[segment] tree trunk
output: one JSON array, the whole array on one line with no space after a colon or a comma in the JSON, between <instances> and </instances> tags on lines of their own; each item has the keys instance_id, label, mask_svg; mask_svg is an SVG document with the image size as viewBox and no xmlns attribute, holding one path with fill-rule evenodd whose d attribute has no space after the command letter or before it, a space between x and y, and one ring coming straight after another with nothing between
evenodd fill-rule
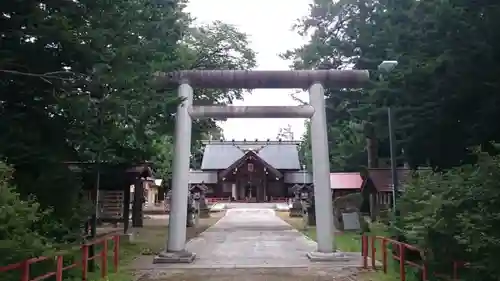
<instances>
[{"instance_id":1,"label":"tree trunk","mask_svg":"<svg viewBox=\"0 0 500 281\"><path fill-rule=\"evenodd\" d=\"M378 154L378 142L373 124L367 122L364 126L364 132L366 139L366 143L368 159L368 168L377 168L379 167Z\"/></svg>"}]
</instances>

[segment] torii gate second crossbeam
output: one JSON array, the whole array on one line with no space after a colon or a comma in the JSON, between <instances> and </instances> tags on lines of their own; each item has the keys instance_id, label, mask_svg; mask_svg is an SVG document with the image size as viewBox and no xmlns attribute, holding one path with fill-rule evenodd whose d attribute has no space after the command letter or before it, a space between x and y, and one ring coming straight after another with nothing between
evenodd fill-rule
<instances>
[{"instance_id":1,"label":"torii gate second crossbeam","mask_svg":"<svg viewBox=\"0 0 500 281\"><path fill-rule=\"evenodd\" d=\"M332 201L329 176L330 172L324 88L358 88L369 81L369 72L365 70L314 70L292 71L243 71L221 70L193 70L158 75L156 82L160 88L178 87L178 95L184 101L177 107L175 137L175 154L173 164L173 175L167 246L166 251L155 257L154 263L192 262L196 255L185 250L186 236L186 226L189 174L192 123L192 119L199 118L311 118L311 146L313 163L313 177L318 248L316 253L307 253L311 260L338 260L339 256L334 246L334 241ZM225 89L244 88L248 89L265 88L294 88L309 89L310 105L300 106L259 106L255 107L239 106L193 106L193 88L218 88Z\"/></svg>"}]
</instances>

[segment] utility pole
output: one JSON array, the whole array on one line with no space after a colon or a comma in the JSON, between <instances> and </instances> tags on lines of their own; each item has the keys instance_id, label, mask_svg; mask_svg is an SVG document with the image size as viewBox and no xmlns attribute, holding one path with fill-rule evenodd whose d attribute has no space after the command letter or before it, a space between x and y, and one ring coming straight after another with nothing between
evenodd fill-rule
<instances>
[{"instance_id":1,"label":"utility pole","mask_svg":"<svg viewBox=\"0 0 500 281\"><path fill-rule=\"evenodd\" d=\"M389 107L387 108L388 120L389 139L390 151L391 174L392 182L392 202L393 211L396 212L396 194L398 191L398 186L397 163L396 157L395 134L395 123L393 110Z\"/></svg>"},{"instance_id":2,"label":"utility pole","mask_svg":"<svg viewBox=\"0 0 500 281\"><path fill-rule=\"evenodd\" d=\"M395 138L395 123L393 110L389 107L387 108L388 120L388 129L389 133L390 153L391 171L392 185L392 206L394 214L396 214L396 194L398 190L397 167L396 155ZM379 77L382 82L384 80L383 73L389 73L398 65L398 61L384 61L378 66L378 70L382 72Z\"/></svg>"}]
</instances>

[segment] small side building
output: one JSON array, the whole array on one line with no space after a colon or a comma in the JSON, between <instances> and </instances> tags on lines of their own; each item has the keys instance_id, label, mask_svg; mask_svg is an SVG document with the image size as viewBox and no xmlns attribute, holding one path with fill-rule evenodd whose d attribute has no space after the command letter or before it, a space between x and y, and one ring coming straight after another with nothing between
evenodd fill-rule
<instances>
[{"instance_id":1,"label":"small side building","mask_svg":"<svg viewBox=\"0 0 500 281\"><path fill-rule=\"evenodd\" d=\"M392 206L393 190L391 168L372 168L360 173L363 180L362 189L365 200L361 210L368 213L373 208L372 204L375 204L376 210L382 210L390 208ZM398 186L401 187L402 183L409 178L411 174L411 170L407 168L398 168L397 171Z\"/></svg>"},{"instance_id":2,"label":"small side building","mask_svg":"<svg viewBox=\"0 0 500 281\"><path fill-rule=\"evenodd\" d=\"M360 193L363 185L363 180L359 172L336 172L334 173L330 173L330 182L332 190L332 194L333 198L344 196L353 193Z\"/></svg>"}]
</instances>

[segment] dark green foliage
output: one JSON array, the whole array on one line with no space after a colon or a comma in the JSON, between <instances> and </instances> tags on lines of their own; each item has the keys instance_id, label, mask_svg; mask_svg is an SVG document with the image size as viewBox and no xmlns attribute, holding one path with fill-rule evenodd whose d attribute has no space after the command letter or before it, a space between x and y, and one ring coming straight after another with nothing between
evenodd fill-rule
<instances>
[{"instance_id":1,"label":"dark green foliage","mask_svg":"<svg viewBox=\"0 0 500 281\"><path fill-rule=\"evenodd\" d=\"M35 196L41 210L52 210L31 229L41 235L58 243L75 243L80 241L82 221L89 215L81 199L82 181L64 165L64 161L126 161L147 160L155 153L150 146L153 136L171 133L172 129L171 122L165 116L174 111L177 104L175 93L158 93L149 86L152 74L159 70L175 70L179 65L176 53L183 26L181 7L174 2L167 6L153 6L147 1L41 1L5 1L1 2L0 34L2 38L0 62L0 91L1 109L0 128L3 132L0 138L0 153L15 170L12 180L21 198L26 200Z\"/></svg>"},{"instance_id":2,"label":"dark green foliage","mask_svg":"<svg viewBox=\"0 0 500 281\"><path fill-rule=\"evenodd\" d=\"M33 199L25 200L21 200L19 194L15 192L14 188L10 183L12 172L10 168L2 162L0 162L0 264L5 265L18 262L27 258L40 256L54 251L57 246L55 239L51 238L50 234L57 230L60 225L50 222L51 210L42 210L37 202ZM8 273L0 273L0 280L19 280L19 272L10 272ZM41 273L35 266L33 274Z\"/></svg>"},{"instance_id":3,"label":"dark green foliage","mask_svg":"<svg viewBox=\"0 0 500 281\"><path fill-rule=\"evenodd\" d=\"M316 0L311 7L310 15L303 19L297 27L299 33L312 32L311 41L303 47L284 55L295 59L294 68L336 68L348 65L358 68L372 70L373 86L363 90L329 90L327 103L329 120L332 131L340 131L344 137L331 135L330 143L333 167L338 170L338 155L355 159L359 158L340 143L353 143L351 138L363 138L359 125L365 122L373 122L380 142L380 158L389 158L386 106L392 106L396 112L398 152L412 167L429 165L437 169L443 169L475 161L467 148L476 145L485 145L500 138L497 122L500 100L496 92L500 85L496 75L500 59L496 51L500 46L500 39L495 30L499 23L500 5L497 1L449 1L429 0L423 1L405 0L397 1L351 0L331 1ZM399 64L391 74L385 74L381 82L376 66L384 60L398 60ZM355 166L364 166L367 162L355 160ZM400 153L404 148L404 156Z\"/></svg>"},{"instance_id":4,"label":"dark green foliage","mask_svg":"<svg viewBox=\"0 0 500 281\"><path fill-rule=\"evenodd\" d=\"M31 244L35 255L46 249L38 246L45 244L52 250L52 244L73 244L80 241L81 225L91 212L82 198L82 179L64 164L68 161L105 162L110 164L152 161L158 178L169 179L170 172L175 111L179 102L175 89L157 90L151 82L155 73L197 68L220 69L246 69L255 66L255 54L248 46L246 36L234 27L220 22L204 26L194 26L189 15L183 11L186 0L162 1L136 0L100 1L64 1L60 0L26 1L5 0L0 3L0 128L0 155L15 171L11 180L17 194L10 189L0 196L0 200L16 201L17 197L33 204L33 208L19 213L40 212L25 235L35 235L37 239L26 237L23 250L30 251ZM215 103L224 104L241 97L241 91L199 91L194 99L198 103ZM220 131L213 119L193 124L193 147L199 146L199 140L209 132ZM5 241L0 265L26 257L23 253L18 254L17 242L8 243L10 237L1 237ZM18 209L11 209L12 217Z\"/></svg>"},{"instance_id":5,"label":"dark green foliage","mask_svg":"<svg viewBox=\"0 0 500 281\"><path fill-rule=\"evenodd\" d=\"M500 273L496 260L500 247L500 234L498 226L500 226L500 185L500 156L490 156L483 152L477 152L477 165L465 165L450 170L444 173L420 172L418 177L406 186L406 190L400 201L399 206L403 213L397 220L399 229L409 242L426 250L430 265L432 270L442 273L451 274L453 261L471 262L470 268L460 270L460 276L464 280L497 280Z\"/></svg>"},{"instance_id":6,"label":"dark green foliage","mask_svg":"<svg viewBox=\"0 0 500 281\"><path fill-rule=\"evenodd\" d=\"M498 77L500 62L500 37L497 30L500 25L500 2L491 0L481 1L443 0L380 0L338 1L314 0L309 15L300 21L296 31L300 33L312 32L312 37L307 45L283 55L294 59L294 68L334 68L349 67L371 70L373 84L365 89L327 90L327 106L328 124L331 132L329 141L332 170L345 170L358 169L368 163L360 154L364 151L362 126L367 122L373 125L379 142L378 154L381 159L389 157L387 118L386 109L389 105L395 111L398 166L406 162L413 168L428 166L445 174L420 174L420 178L410 185L398 207L403 214L395 224L410 243L415 243L427 250L433 269L450 274L453 260L470 261L473 267L461 273L466 280L498 280L498 267L494 263L498 254L498 193L499 170L496 147L490 143L499 141L500 83ZM385 60L397 60L400 64L390 73L381 75L376 66ZM477 155L470 147L481 147L481 153ZM310 154L305 145L302 150L306 155Z\"/></svg>"}]
</instances>

